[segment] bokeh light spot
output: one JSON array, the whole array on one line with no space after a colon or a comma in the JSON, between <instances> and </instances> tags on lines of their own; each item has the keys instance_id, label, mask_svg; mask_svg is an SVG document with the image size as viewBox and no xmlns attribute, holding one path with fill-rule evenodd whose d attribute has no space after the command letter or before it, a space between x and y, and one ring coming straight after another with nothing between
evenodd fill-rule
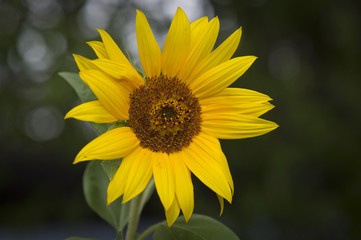
<instances>
[{"instance_id":1,"label":"bokeh light spot","mask_svg":"<svg viewBox=\"0 0 361 240\"><path fill-rule=\"evenodd\" d=\"M46 141L51 140L59 136L62 132L64 127L64 123L62 115L58 109L51 107L40 107L35 109L28 113L25 119L24 125L26 134L32 139L36 141Z\"/></svg>"},{"instance_id":2,"label":"bokeh light spot","mask_svg":"<svg viewBox=\"0 0 361 240\"><path fill-rule=\"evenodd\" d=\"M300 56L291 45L287 44L282 44L272 50L269 56L268 66L271 74L274 78L286 81L292 79L296 77L300 74L301 67Z\"/></svg>"}]
</instances>

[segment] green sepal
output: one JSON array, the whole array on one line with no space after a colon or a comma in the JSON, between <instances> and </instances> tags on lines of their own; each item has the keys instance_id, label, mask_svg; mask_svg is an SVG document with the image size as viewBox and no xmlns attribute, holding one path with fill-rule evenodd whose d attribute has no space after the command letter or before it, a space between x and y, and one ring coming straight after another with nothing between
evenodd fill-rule
<instances>
[{"instance_id":1,"label":"green sepal","mask_svg":"<svg viewBox=\"0 0 361 240\"><path fill-rule=\"evenodd\" d=\"M231 230L226 226L220 222L210 217L204 215L194 214L188 222L186 223L183 216L178 218L176 222L169 228L166 222L159 223L156 228L153 235L153 239L156 240L172 239L173 240L217 240L221 239L232 240L239 240L238 236Z\"/></svg>"},{"instance_id":2,"label":"green sepal","mask_svg":"<svg viewBox=\"0 0 361 240\"><path fill-rule=\"evenodd\" d=\"M94 94L85 82L81 79L77 73L65 72L60 72L59 75L66 80L75 91L79 98L80 98L81 102L87 102L97 100L96 96Z\"/></svg>"},{"instance_id":3,"label":"green sepal","mask_svg":"<svg viewBox=\"0 0 361 240\"><path fill-rule=\"evenodd\" d=\"M112 160L102 161L101 164L104 170L107 175L109 180L112 179L112 178L118 169L121 162L121 160L119 159L115 160Z\"/></svg>"},{"instance_id":4,"label":"green sepal","mask_svg":"<svg viewBox=\"0 0 361 240\"><path fill-rule=\"evenodd\" d=\"M128 126L128 124L127 122L123 120L119 120L119 121L112 123L107 124L107 123L100 124L98 123L91 123L91 124L95 130L96 130L99 135L115 128L121 127Z\"/></svg>"},{"instance_id":5,"label":"green sepal","mask_svg":"<svg viewBox=\"0 0 361 240\"><path fill-rule=\"evenodd\" d=\"M123 229L128 222L128 218L130 205L129 203L122 204L122 199L121 197L108 206L107 203L107 189L109 182L109 178L102 165L101 161L92 161L88 163L88 164L84 173L83 180L83 187L86 200L91 209L97 213L97 214L111 225L112 225L117 232L118 233L123 231Z\"/></svg>"}]
</instances>

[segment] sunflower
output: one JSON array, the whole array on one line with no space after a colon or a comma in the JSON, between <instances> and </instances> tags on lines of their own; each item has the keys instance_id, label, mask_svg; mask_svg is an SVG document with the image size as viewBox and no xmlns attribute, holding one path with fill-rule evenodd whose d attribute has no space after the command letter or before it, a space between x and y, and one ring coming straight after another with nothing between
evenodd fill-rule
<instances>
[{"instance_id":1,"label":"sunflower","mask_svg":"<svg viewBox=\"0 0 361 240\"><path fill-rule=\"evenodd\" d=\"M122 162L109 184L107 192L108 205L121 196L125 203L143 192L153 176L158 195L165 210L167 223L170 227L182 211L184 217L187 221L192 215L194 207L194 194L192 180L192 174L216 193L223 212L224 198L231 204L234 188L232 177L224 154L218 139L238 139L258 136L269 132L277 127L276 123L258 118L273 107L268 96L251 90L239 88L229 88L251 65L257 57L247 56L231 58L238 46L241 36L241 27L237 30L215 49L213 49L219 30L219 21L217 16L209 21L207 17L203 17L191 23L182 9L178 8L172 21L162 51L157 43L145 15L138 9L136 15L136 34L140 61L144 74L140 75L107 32L98 29L102 41L92 41L88 43L98 57L94 61L78 55L73 55L80 71L79 75L96 96L97 100L84 103L70 110L65 117L98 123L113 123L119 121L126 121L126 126L114 128L104 133L86 145L77 155L74 163L96 159L109 160L122 158Z\"/></svg>"}]
</instances>

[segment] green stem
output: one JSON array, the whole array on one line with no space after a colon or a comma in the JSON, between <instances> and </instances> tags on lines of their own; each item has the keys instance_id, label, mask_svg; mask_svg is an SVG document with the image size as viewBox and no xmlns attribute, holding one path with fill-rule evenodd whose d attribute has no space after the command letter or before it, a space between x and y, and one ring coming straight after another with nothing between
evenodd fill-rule
<instances>
[{"instance_id":1,"label":"green stem","mask_svg":"<svg viewBox=\"0 0 361 240\"><path fill-rule=\"evenodd\" d=\"M135 240L136 233L141 211L140 210L142 197L140 195L136 197L131 201L131 203L129 215L129 221L126 236L125 240Z\"/></svg>"},{"instance_id":2,"label":"green stem","mask_svg":"<svg viewBox=\"0 0 361 240\"><path fill-rule=\"evenodd\" d=\"M123 236L122 231L121 231L117 233L116 240L123 240Z\"/></svg>"},{"instance_id":3,"label":"green stem","mask_svg":"<svg viewBox=\"0 0 361 240\"><path fill-rule=\"evenodd\" d=\"M145 238L153 232L154 232L156 228L157 228L159 224L154 224L156 225L153 225L147 228L138 238L138 240L145 240Z\"/></svg>"}]
</instances>

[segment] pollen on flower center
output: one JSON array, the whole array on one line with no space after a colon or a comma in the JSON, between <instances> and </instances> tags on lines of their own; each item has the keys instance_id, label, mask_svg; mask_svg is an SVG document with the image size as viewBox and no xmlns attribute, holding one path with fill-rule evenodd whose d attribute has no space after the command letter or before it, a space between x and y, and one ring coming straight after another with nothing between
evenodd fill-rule
<instances>
[{"instance_id":1,"label":"pollen on flower center","mask_svg":"<svg viewBox=\"0 0 361 240\"><path fill-rule=\"evenodd\" d=\"M201 108L198 100L193 94L187 85L177 78L170 78L163 75L155 77L147 78L145 84L133 91L130 96L129 121L129 125L132 129L139 140L142 147L147 148L155 152L164 152L169 154L180 151L191 143L193 138L200 133L201 117Z\"/></svg>"}]
</instances>

